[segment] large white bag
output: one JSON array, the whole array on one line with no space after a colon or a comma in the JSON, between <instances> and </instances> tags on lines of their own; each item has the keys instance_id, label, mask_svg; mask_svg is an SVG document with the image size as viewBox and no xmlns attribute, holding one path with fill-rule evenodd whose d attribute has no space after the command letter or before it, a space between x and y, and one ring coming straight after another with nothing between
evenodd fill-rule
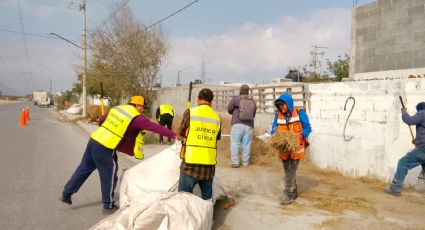
<instances>
[{"instance_id":1,"label":"large white bag","mask_svg":"<svg viewBox=\"0 0 425 230\"><path fill-rule=\"evenodd\" d=\"M185 193L177 193L177 189L180 170L179 168L181 161L178 153L179 149L175 144L169 148L143 161L130 169L126 170L121 182L120 193L120 210L93 226L91 229L101 230L102 229L191 229L195 230L211 229L213 212L213 205L217 199L226 197L226 193L220 184L217 178L214 178L213 189L213 196L212 200L206 201L194 195L199 193L199 188L195 189L195 194Z\"/></svg>"}]
</instances>

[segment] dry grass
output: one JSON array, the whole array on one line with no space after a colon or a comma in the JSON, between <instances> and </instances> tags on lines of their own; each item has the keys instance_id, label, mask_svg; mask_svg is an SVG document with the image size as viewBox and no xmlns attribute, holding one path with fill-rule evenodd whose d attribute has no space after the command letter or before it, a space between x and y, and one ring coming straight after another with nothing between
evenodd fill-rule
<instances>
[{"instance_id":1,"label":"dry grass","mask_svg":"<svg viewBox=\"0 0 425 230\"><path fill-rule=\"evenodd\" d=\"M345 210L350 210L357 211L363 213L376 214L377 211L369 201L364 198L360 197L342 197L335 194L329 193L320 193L312 191L312 192L303 193L302 196L303 198L313 202L313 207L322 210L330 212L336 214L343 214Z\"/></svg>"},{"instance_id":2,"label":"dry grass","mask_svg":"<svg viewBox=\"0 0 425 230\"><path fill-rule=\"evenodd\" d=\"M251 149L250 153L251 157L250 162L251 165L257 165L271 167L281 167L281 164L277 154L271 151L268 145L262 141L258 139L253 138L251 145ZM230 137L226 136L222 136L218 143L217 150L218 153L217 158L219 165L227 166L230 162ZM231 120L226 117L222 117L221 133L225 135L230 134L231 130ZM172 130L177 132L179 128L181 123L182 117L178 116L174 116ZM258 131L254 129L254 135Z\"/></svg>"},{"instance_id":3,"label":"dry grass","mask_svg":"<svg viewBox=\"0 0 425 230\"><path fill-rule=\"evenodd\" d=\"M272 136L268 142L268 145L271 146L271 150L276 152L278 154L283 152L286 153L291 153L295 152L296 147L299 146L299 140L298 136L294 133L292 132L286 131L284 132L279 132Z\"/></svg>"},{"instance_id":4,"label":"dry grass","mask_svg":"<svg viewBox=\"0 0 425 230\"><path fill-rule=\"evenodd\" d=\"M89 119L90 122L96 122L97 119L100 115L101 117L101 106L99 105L89 105L87 111L87 115ZM109 107L105 107L105 114L107 114L109 110Z\"/></svg>"}]
</instances>

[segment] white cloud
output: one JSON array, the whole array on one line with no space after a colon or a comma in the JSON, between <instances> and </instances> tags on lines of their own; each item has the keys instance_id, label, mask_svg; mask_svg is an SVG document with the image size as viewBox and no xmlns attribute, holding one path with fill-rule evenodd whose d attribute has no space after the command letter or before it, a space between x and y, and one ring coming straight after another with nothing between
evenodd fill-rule
<instances>
[{"instance_id":1,"label":"white cloud","mask_svg":"<svg viewBox=\"0 0 425 230\"><path fill-rule=\"evenodd\" d=\"M181 73L182 82L186 83L190 80L199 78L200 74L201 56L205 53L206 70L208 78L212 78L213 82L224 81L243 81L262 82L265 78L268 82L271 78L283 76L289 66L303 66L309 62L311 46L316 45L327 47L323 61L327 58L332 59L349 52L350 41L351 13L350 9L324 9L313 11L306 18L284 16L274 25L260 25L248 22L224 34L203 38L185 37L171 38L171 52L163 66L162 72L164 76L164 85L174 85L176 80L177 71L188 66L195 67Z\"/></svg>"}]
</instances>

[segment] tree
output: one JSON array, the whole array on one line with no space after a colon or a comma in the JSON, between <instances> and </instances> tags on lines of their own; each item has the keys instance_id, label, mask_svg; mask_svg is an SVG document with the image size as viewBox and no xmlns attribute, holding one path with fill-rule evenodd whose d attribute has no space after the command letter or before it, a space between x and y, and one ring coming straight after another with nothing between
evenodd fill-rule
<instances>
[{"instance_id":1,"label":"tree","mask_svg":"<svg viewBox=\"0 0 425 230\"><path fill-rule=\"evenodd\" d=\"M336 78L335 79L336 81L340 81L344 78L348 78L349 76L349 66L350 58L348 54L345 54L344 57L338 56L338 60L332 63L328 58L327 62L329 71L330 71L335 74Z\"/></svg>"},{"instance_id":2,"label":"tree","mask_svg":"<svg viewBox=\"0 0 425 230\"><path fill-rule=\"evenodd\" d=\"M160 27L151 28L150 30L144 30L145 26L134 19L131 9L127 5L112 15L110 23L104 27L95 29L91 34L91 42L89 46L91 53L87 76L87 87L89 94L100 94L100 82L102 82L104 89L104 94L118 101L122 98L137 94L142 94L149 101L152 97L152 89L157 79L160 66L168 50L168 46L166 42L162 31ZM123 4L119 4L111 11L115 12Z\"/></svg>"}]
</instances>

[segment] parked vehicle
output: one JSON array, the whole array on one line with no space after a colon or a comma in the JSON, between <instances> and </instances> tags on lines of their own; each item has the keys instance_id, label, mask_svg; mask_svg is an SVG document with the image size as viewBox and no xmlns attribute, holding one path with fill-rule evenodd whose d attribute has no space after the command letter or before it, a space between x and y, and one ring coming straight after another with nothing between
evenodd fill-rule
<instances>
[{"instance_id":1,"label":"parked vehicle","mask_svg":"<svg viewBox=\"0 0 425 230\"><path fill-rule=\"evenodd\" d=\"M34 105L38 105L40 107L50 107L51 103L51 99L49 93L45 91L36 91L34 92L33 93L33 97Z\"/></svg>"}]
</instances>

